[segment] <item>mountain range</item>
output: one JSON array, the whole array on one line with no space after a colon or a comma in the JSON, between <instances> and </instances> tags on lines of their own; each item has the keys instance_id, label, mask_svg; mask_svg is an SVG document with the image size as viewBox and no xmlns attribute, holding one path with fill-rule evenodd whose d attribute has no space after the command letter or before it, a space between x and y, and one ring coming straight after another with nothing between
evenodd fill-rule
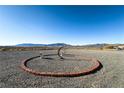
<instances>
[{"instance_id":1,"label":"mountain range","mask_svg":"<svg viewBox=\"0 0 124 93\"><path fill-rule=\"evenodd\" d=\"M46 44L39 44L27 43L24 43L15 45L17 47L40 47L44 46L51 47L55 47L68 46L74 46L72 45L71 45L64 43L60 43ZM86 48L84 47L89 48L101 48L107 46L113 46L124 45L124 44L108 44L105 43L101 44L96 44L82 45L74 45L80 47L83 47Z\"/></svg>"},{"instance_id":2,"label":"mountain range","mask_svg":"<svg viewBox=\"0 0 124 93\"><path fill-rule=\"evenodd\" d=\"M63 43L59 43L47 44L38 44L26 43L21 43L23 44L18 44L14 46L23 47L35 47L48 46L55 46L53 47L57 46L55 47L60 46L71 46L68 44Z\"/></svg>"}]
</instances>

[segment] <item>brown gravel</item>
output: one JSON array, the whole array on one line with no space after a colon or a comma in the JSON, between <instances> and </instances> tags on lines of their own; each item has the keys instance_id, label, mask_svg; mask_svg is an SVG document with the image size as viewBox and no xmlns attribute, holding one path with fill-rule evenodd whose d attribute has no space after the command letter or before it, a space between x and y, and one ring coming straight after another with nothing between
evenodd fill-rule
<instances>
[{"instance_id":1,"label":"brown gravel","mask_svg":"<svg viewBox=\"0 0 124 93\"><path fill-rule=\"evenodd\" d=\"M2 52L1 50L0 55L0 87L8 87L6 88L15 87L17 88L22 87L20 88L29 87L33 88L36 87L42 88L44 87L53 88L51 87L58 88L65 88L63 87L69 88L73 87L74 88L79 87L83 88L84 87L89 87L87 88L94 87L101 87L105 88L112 87L124 87L124 60L124 51L103 51L91 50L71 49L66 51L69 53L77 55L74 57L78 58L76 57L86 56L95 58L99 59L102 63L103 64L103 68L95 73L89 75L77 77L51 77L37 76L27 73L21 69L20 68L21 61L30 57L39 55L39 51L24 51ZM51 60L47 60L43 59L42 60L38 59L32 60L28 65L35 69L40 70L44 70L44 71L48 70L53 71L77 71L90 65L88 62L82 63L79 61L75 61L77 62L71 60L65 61L64 62L58 59L57 57L53 56L51 56L56 58L56 61ZM50 50L44 51L43 49L44 54L46 54L50 53L52 54L56 52L52 50ZM79 68L74 68L76 66Z\"/></svg>"}]
</instances>

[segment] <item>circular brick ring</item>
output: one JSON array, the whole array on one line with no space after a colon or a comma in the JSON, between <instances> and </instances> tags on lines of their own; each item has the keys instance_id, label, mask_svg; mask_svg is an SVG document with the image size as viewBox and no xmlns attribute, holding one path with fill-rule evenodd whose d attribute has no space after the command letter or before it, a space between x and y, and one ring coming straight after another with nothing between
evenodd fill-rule
<instances>
[{"instance_id":1,"label":"circular brick ring","mask_svg":"<svg viewBox=\"0 0 124 93\"><path fill-rule=\"evenodd\" d=\"M21 68L25 71L35 75L45 76L60 77L72 77L76 76L85 75L96 72L97 71L100 69L101 69L102 65L100 62L101 61L96 60L98 59L92 58L82 58L82 60L86 60L87 61L92 62L95 64L93 66L89 67L84 70L77 72L55 72L57 73L53 72L47 72L37 71L32 69L27 66L27 64L29 61L39 57L41 56L34 56L36 57L32 57L23 61L22 60Z\"/></svg>"}]
</instances>

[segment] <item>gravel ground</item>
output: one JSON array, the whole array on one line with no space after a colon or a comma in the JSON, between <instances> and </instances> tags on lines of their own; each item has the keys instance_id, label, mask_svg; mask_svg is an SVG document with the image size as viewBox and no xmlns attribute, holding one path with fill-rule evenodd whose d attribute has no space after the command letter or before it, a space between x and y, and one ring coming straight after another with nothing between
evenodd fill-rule
<instances>
[{"instance_id":1,"label":"gravel ground","mask_svg":"<svg viewBox=\"0 0 124 93\"><path fill-rule=\"evenodd\" d=\"M0 87L7 88L38 88L72 88L70 87L77 88L85 88L83 87L89 88L93 87L102 88L109 88L124 87L124 60L124 51L109 51L91 50L71 49L69 50L65 51L72 54L76 54L74 55L76 56L68 57L69 59L64 61L60 60L59 59L56 55L50 56L49 55L50 59L36 59L29 62L28 66L29 66L34 69L38 70L47 71L66 71L77 71L81 69L84 69L93 64L89 64L88 62L77 60L75 60L79 58L82 56L94 57L100 60L103 66L103 68L95 73L89 75L76 77L52 77L36 76L28 73L24 71L20 68L21 61L30 57L39 55L39 51L22 51L4 52L0 52ZM49 50L45 51L41 51L45 54L55 54L56 52L52 50ZM71 58L72 58L74 59L72 60Z\"/></svg>"}]
</instances>

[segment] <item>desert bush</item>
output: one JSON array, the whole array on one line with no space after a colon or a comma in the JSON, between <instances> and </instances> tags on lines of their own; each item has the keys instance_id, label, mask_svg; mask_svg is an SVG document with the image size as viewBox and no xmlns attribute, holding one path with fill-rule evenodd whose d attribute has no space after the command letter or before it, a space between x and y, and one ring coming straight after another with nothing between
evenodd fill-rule
<instances>
[{"instance_id":1,"label":"desert bush","mask_svg":"<svg viewBox=\"0 0 124 93\"><path fill-rule=\"evenodd\" d=\"M1 48L0 51L7 51L9 49L5 48Z\"/></svg>"},{"instance_id":2,"label":"desert bush","mask_svg":"<svg viewBox=\"0 0 124 93\"><path fill-rule=\"evenodd\" d=\"M114 49L114 46L110 45L111 46L105 46L104 49Z\"/></svg>"}]
</instances>

